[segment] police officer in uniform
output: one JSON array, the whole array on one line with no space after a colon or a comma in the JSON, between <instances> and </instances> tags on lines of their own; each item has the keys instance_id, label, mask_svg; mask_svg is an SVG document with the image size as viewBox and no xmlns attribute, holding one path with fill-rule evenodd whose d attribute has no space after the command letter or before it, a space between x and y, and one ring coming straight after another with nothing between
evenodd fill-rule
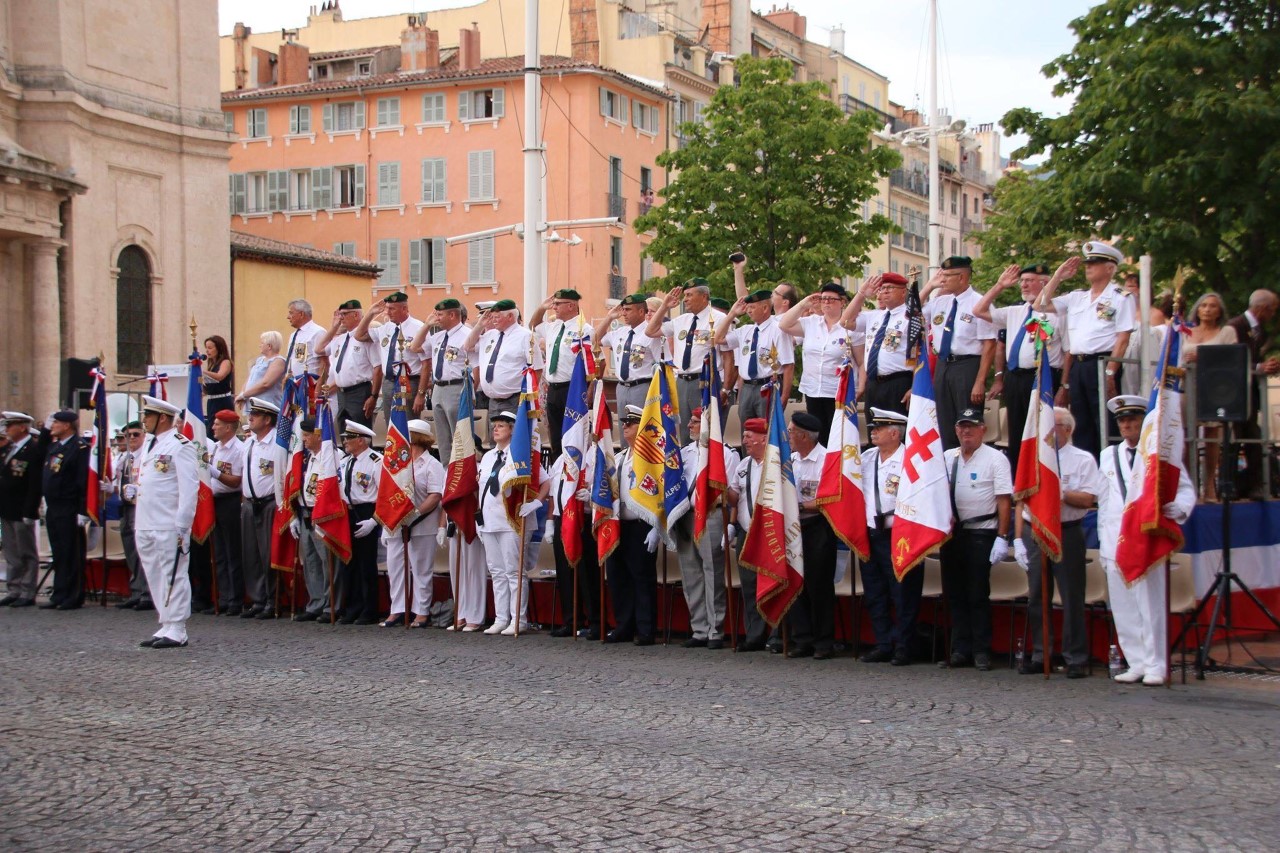
<instances>
[{"instance_id":1,"label":"police officer in uniform","mask_svg":"<svg viewBox=\"0 0 1280 853\"><path fill-rule=\"evenodd\" d=\"M985 404L987 375L995 356L996 332L990 323L974 315L974 310L982 296L970 286L972 260L964 256L952 256L943 261L938 276L927 284L921 295L922 301L928 298L923 309L925 320L931 328L933 349L937 357L934 386L939 424L954 424L959 412L970 407L982 408ZM942 434L943 449L950 450L959 445L954 431L943 428ZM941 291L929 299L929 293L936 287Z\"/></svg>"},{"instance_id":2,"label":"police officer in uniform","mask_svg":"<svg viewBox=\"0 0 1280 853\"><path fill-rule=\"evenodd\" d=\"M610 352L613 372L617 380L615 393L617 412L624 413L629 406L643 407L655 368L662 358L663 337L650 337L645 331L648 308L645 294L635 293L626 296L597 323L593 331L593 341ZM610 332L609 326L617 319L622 322Z\"/></svg>"},{"instance_id":3,"label":"police officer in uniform","mask_svg":"<svg viewBox=\"0 0 1280 853\"><path fill-rule=\"evenodd\" d=\"M77 434L78 416L74 411L63 410L53 415L46 430L42 431L40 443L45 446L42 491L46 507L45 525L52 552L54 584L50 601L38 606L42 609L71 610L81 608L84 599L85 541L84 527L88 522L85 511L90 449L88 443Z\"/></svg>"},{"instance_id":4,"label":"police officer in uniform","mask_svg":"<svg viewBox=\"0 0 1280 853\"><path fill-rule=\"evenodd\" d=\"M195 517L199 484L198 463L200 450L173 427L182 410L166 401L143 396L143 423L149 435L139 465L135 527L138 554L161 625L153 637L141 642L141 646L156 649L184 647L188 641L186 624L191 614L191 588L187 566L192 542L191 528Z\"/></svg>"},{"instance_id":5,"label":"police officer in uniform","mask_svg":"<svg viewBox=\"0 0 1280 853\"><path fill-rule=\"evenodd\" d=\"M274 403L255 397L249 400L249 421L250 435L243 443L244 457L241 490L242 499L241 514L242 558L245 590L252 603L240 613L241 618L274 619L275 611L276 576L270 565L270 548L275 506L275 467L278 463L279 449L275 441L275 431L279 410Z\"/></svg>"},{"instance_id":6,"label":"police officer in uniform","mask_svg":"<svg viewBox=\"0 0 1280 853\"><path fill-rule=\"evenodd\" d=\"M865 335L866 356L864 360L865 376L863 395L867 412L874 408L907 414L907 400L913 380L913 369L906 361L909 317L906 308L907 279L896 273L884 273L867 279L846 308L841 321L846 329ZM863 311L864 304L874 298L883 308Z\"/></svg>"},{"instance_id":7,"label":"police officer in uniform","mask_svg":"<svg viewBox=\"0 0 1280 853\"><path fill-rule=\"evenodd\" d=\"M35 527L39 517L39 506L41 498L40 449L29 431L34 418L21 412L5 411L2 415L7 445L0 449L0 533L7 570L7 594L0 602L0 606L26 607L34 604L38 574L38 557Z\"/></svg>"},{"instance_id":8,"label":"police officer in uniform","mask_svg":"<svg viewBox=\"0 0 1280 853\"><path fill-rule=\"evenodd\" d=\"M377 401L373 393L372 380L379 361L377 348L369 341L357 340L355 333L364 318L360 300L353 299L341 303L335 312L333 323L318 345L319 350L326 355L330 368L326 390L328 397L337 402L336 421L337 428L340 432L349 418L370 427Z\"/></svg>"},{"instance_id":9,"label":"police officer in uniform","mask_svg":"<svg viewBox=\"0 0 1280 853\"><path fill-rule=\"evenodd\" d=\"M126 561L130 571L130 596L115 605L120 609L149 610L153 608L146 576L140 561L136 545L135 524L137 492L141 461L146 433L141 422L134 421L125 426L126 449L116 464L116 490L120 496L120 530Z\"/></svg>"},{"instance_id":10,"label":"police officer in uniform","mask_svg":"<svg viewBox=\"0 0 1280 853\"><path fill-rule=\"evenodd\" d=\"M378 538L375 534L380 527L373 517L382 467L382 456L369 447L375 435L372 429L354 422L348 422L343 437L347 457L339 466L340 489L347 505L352 538L352 557L341 569L344 598L340 623L347 624L372 625L378 623Z\"/></svg>"}]
</instances>

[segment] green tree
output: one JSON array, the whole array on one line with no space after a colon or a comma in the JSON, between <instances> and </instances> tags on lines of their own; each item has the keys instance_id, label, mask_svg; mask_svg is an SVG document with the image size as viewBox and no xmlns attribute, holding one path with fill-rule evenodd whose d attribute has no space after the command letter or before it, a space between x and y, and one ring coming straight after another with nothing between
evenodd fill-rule
<instances>
[{"instance_id":1,"label":"green tree","mask_svg":"<svg viewBox=\"0 0 1280 853\"><path fill-rule=\"evenodd\" d=\"M682 129L687 145L658 155L658 164L678 174L661 192L662 202L634 222L637 231L656 231L647 253L669 270L667 276L653 280L656 287L673 286L697 275L708 279L718 293L732 293L728 256L739 248L749 256L752 281L790 281L806 292L824 281L846 274L859 274L872 247L882 241L894 223L880 213L863 220L862 202L876 194L878 181L900 164L900 156L890 148L870 144L878 122L870 111L848 115L823 96L824 84L792 82L793 65L785 59L756 59L744 55L735 62L741 85L720 87L704 114L704 124L686 124Z\"/></svg>"},{"instance_id":2,"label":"green tree","mask_svg":"<svg viewBox=\"0 0 1280 853\"><path fill-rule=\"evenodd\" d=\"M1009 111L1001 122L1008 133L1027 133L1030 142L1012 156L1019 158L1048 153L1045 168L1053 174L1036 193L1036 205L1056 207L1078 239L1121 234L1121 248L1131 255L1152 254L1158 277L1169 278L1180 264L1209 287L1238 294L1259 286L1273 286L1280 275L1280 99L1276 90L1280 68L1280 0L1108 0L1071 23L1078 38L1074 50L1043 67L1044 76L1057 79L1055 95L1074 95L1074 105L1064 116L1049 118L1025 108ZM1053 225L1040 236L1059 236L1057 214L1042 217Z\"/></svg>"}]
</instances>

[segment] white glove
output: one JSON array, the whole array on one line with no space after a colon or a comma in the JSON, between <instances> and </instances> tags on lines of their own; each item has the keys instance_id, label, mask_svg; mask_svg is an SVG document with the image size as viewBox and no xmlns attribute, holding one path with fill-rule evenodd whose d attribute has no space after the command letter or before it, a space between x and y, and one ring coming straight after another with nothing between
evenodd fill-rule
<instances>
[{"instance_id":1,"label":"white glove","mask_svg":"<svg viewBox=\"0 0 1280 853\"><path fill-rule=\"evenodd\" d=\"M138 490L135 484L130 483L125 485L122 490L122 497L126 500L131 502L136 500Z\"/></svg>"},{"instance_id":2,"label":"white glove","mask_svg":"<svg viewBox=\"0 0 1280 853\"><path fill-rule=\"evenodd\" d=\"M354 530L355 538L363 538L369 535L377 528L378 524L374 519L367 519L357 523Z\"/></svg>"},{"instance_id":3,"label":"white glove","mask_svg":"<svg viewBox=\"0 0 1280 853\"><path fill-rule=\"evenodd\" d=\"M289 528L290 533L295 540L300 539L300 526L299 522L296 518L290 521Z\"/></svg>"},{"instance_id":4,"label":"white glove","mask_svg":"<svg viewBox=\"0 0 1280 853\"><path fill-rule=\"evenodd\" d=\"M1020 539L1015 539L1013 545L1013 550L1017 564L1025 571L1029 571L1029 559L1025 543Z\"/></svg>"},{"instance_id":5,"label":"white glove","mask_svg":"<svg viewBox=\"0 0 1280 853\"><path fill-rule=\"evenodd\" d=\"M660 535L657 529L651 529L645 540L645 545L647 552L652 553L656 552L660 539Z\"/></svg>"},{"instance_id":6,"label":"white glove","mask_svg":"<svg viewBox=\"0 0 1280 853\"><path fill-rule=\"evenodd\" d=\"M91 525L91 519L87 515L79 514L77 517L77 525L83 527Z\"/></svg>"},{"instance_id":7,"label":"white glove","mask_svg":"<svg viewBox=\"0 0 1280 853\"><path fill-rule=\"evenodd\" d=\"M522 518L527 517L535 513L542 508L543 504L540 500L535 499L522 505L519 510L519 514Z\"/></svg>"},{"instance_id":8,"label":"white glove","mask_svg":"<svg viewBox=\"0 0 1280 853\"><path fill-rule=\"evenodd\" d=\"M736 541L736 528L734 524L730 523L726 529L727 541L731 544Z\"/></svg>"},{"instance_id":9,"label":"white glove","mask_svg":"<svg viewBox=\"0 0 1280 853\"><path fill-rule=\"evenodd\" d=\"M1175 503L1170 502L1162 505L1162 515L1167 518L1171 519L1180 524L1184 522L1186 518Z\"/></svg>"},{"instance_id":10,"label":"white glove","mask_svg":"<svg viewBox=\"0 0 1280 853\"><path fill-rule=\"evenodd\" d=\"M181 550L185 548L188 542L187 536L183 533L179 533L177 537L177 548Z\"/></svg>"},{"instance_id":11,"label":"white glove","mask_svg":"<svg viewBox=\"0 0 1280 853\"><path fill-rule=\"evenodd\" d=\"M585 503L590 501L591 495L590 491L588 489L584 488L578 490L575 494L575 498L580 501Z\"/></svg>"},{"instance_id":12,"label":"white glove","mask_svg":"<svg viewBox=\"0 0 1280 853\"><path fill-rule=\"evenodd\" d=\"M993 565L1005 559L1009 551L1009 544L1003 537L997 537L993 544L988 561Z\"/></svg>"},{"instance_id":13,"label":"white glove","mask_svg":"<svg viewBox=\"0 0 1280 853\"><path fill-rule=\"evenodd\" d=\"M437 528L436 537L436 542L438 547L443 547L446 541L447 535L446 527L441 526Z\"/></svg>"},{"instance_id":14,"label":"white glove","mask_svg":"<svg viewBox=\"0 0 1280 853\"><path fill-rule=\"evenodd\" d=\"M554 534L554 527L553 520L548 516L546 523L543 536L542 541L549 543L554 542L555 535Z\"/></svg>"}]
</instances>

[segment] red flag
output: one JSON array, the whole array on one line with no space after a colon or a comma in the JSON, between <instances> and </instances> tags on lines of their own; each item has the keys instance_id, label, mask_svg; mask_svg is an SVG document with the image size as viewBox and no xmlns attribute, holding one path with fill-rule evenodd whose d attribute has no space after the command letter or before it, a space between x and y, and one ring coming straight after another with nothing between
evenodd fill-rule
<instances>
[{"instance_id":1,"label":"red flag","mask_svg":"<svg viewBox=\"0 0 1280 853\"><path fill-rule=\"evenodd\" d=\"M1034 538L1043 553L1053 562L1062 560L1061 494L1060 473L1053 406L1052 376L1048 359L1041 344L1037 346L1037 375L1025 424L1014 488L1014 500L1025 502Z\"/></svg>"},{"instance_id":2,"label":"red flag","mask_svg":"<svg viewBox=\"0 0 1280 853\"><path fill-rule=\"evenodd\" d=\"M284 571L293 571L298 557L298 542L289 530L293 512L277 506L274 510L272 525L272 536L270 550L270 562L273 569Z\"/></svg>"},{"instance_id":3,"label":"red flag","mask_svg":"<svg viewBox=\"0 0 1280 853\"><path fill-rule=\"evenodd\" d=\"M473 405L474 394L470 369L463 371L463 384L451 451L447 466L445 487L442 495L441 504L447 516L460 531L465 542L470 543L476 539L476 519L479 491L474 430Z\"/></svg>"},{"instance_id":4,"label":"red flag","mask_svg":"<svg viewBox=\"0 0 1280 853\"><path fill-rule=\"evenodd\" d=\"M704 361L702 376L702 410L698 443L697 470L693 496L694 518L694 539L700 541L705 532L708 518L717 501L728 487L728 473L725 467L722 418L719 395L720 390L716 351L712 348Z\"/></svg>"},{"instance_id":5,"label":"red flag","mask_svg":"<svg viewBox=\"0 0 1280 853\"><path fill-rule=\"evenodd\" d=\"M105 372L100 368L94 367L90 373L94 381L89 404L95 413L95 423L94 436L91 440L86 498L86 514L98 525L103 524L101 483L111 482L112 476L108 429L109 424L107 410Z\"/></svg>"},{"instance_id":6,"label":"red flag","mask_svg":"<svg viewBox=\"0 0 1280 853\"><path fill-rule=\"evenodd\" d=\"M598 560L602 566L618 545L620 538L620 522L617 514L619 497L613 441L611 433L612 417L604 397L604 382L597 382L595 397L595 426L593 431L595 460L592 487L593 524L592 529L596 539Z\"/></svg>"},{"instance_id":7,"label":"red flag","mask_svg":"<svg viewBox=\"0 0 1280 853\"><path fill-rule=\"evenodd\" d=\"M834 413L826 455L816 497L819 508L841 540L864 561L869 559L870 545L866 517L866 505L862 487L860 437L857 411L856 366L850 361L840 368L841 376L836 399L840 404Z\"/></svg>"},{"instance_id":8,"label":"red flag","mask_svg":"<svg viewBox=\"0 0 1280 853\"><path fill-rule=\"evenodd\" d=\"M334 556L344 563L351 559L352 546L347 507L342 498L338 472L332 413L328 405L321 405L317 411L321 432L322 442L313 473L318 478L312 518L314 527Z\"/></svg>"},{"instance_id":9,"label":"red flag","mask_svg":"<svg viewBox=\"0 0 1280 853\"><path fill-rule=\"evenodd\" d=\"M382 461L382 469L373 517L390 531L395 532L402 524L413 521L417 514L414 498L413 473L406 406L408 383L404 366L399 365L400 375L397 380L397 389L394 395Z\"/></svg>"}]
</instances>

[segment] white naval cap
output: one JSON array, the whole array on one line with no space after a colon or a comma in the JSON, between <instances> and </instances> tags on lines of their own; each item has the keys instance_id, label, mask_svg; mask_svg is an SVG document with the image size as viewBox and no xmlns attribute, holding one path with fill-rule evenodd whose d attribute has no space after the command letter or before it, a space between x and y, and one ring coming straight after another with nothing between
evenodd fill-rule
<instances>
[{"instance_id":1,"label":"white naval cap","mask_svg":"<svg viewBox=\"0 0 1280 853\"><path fill-rule=\"evenodd\" d=\"M477 312L484 312L490 310L493 306L497 304L497 300L490 300L488 301L480 301L475 304Z\"/></svg>"},{"instance_id":2,"label":"white naval cap","mask_svg":"<svg viewBox=\"0 0 1280 853\"><path fill-rule=\"evenodd\" d=\"M249 401L249 407L250 413L270 414L278 416L280 412L279 406L259 397L251 397Z\"/></svg>"},{"instance_id":3,"label":"white naval cap","mask_svg":"<svg viewBox=\"0 0 1280 853\"><path fill-rule=\"evenodd\" d=\"M344 429L344 436L365 438L372 439L375 437L375 432L370 428L364 425L349 419L346 423Z\"/></svg>"},{"instance_id":4,"label":"white naval cap","mask_svg":"<svg viewBox=\"0 0 1280 853\"><path fill-rule=\"evenodd\" d=\"M4 411L0 413L0 417L5 425L25 423L33 423L35 418L22 412L16 411Z\"/></svg>"},{"instance_id":5,"label":"white naval cap","mask_svg":"<svg viewBox=\"0 0 1280 853\"><path fill-rule=\"evenodd\" d=\"M622 422L631 421L639 422L643 416L643 408L635 405L627 405L623 413L622 418Z\"/></svg>"},{"instance_id":6,"label":"white naval cap","mask_svg":"<svg viewBox=\"0 0 1280 853\"><path fill-rule=\"evenodd\" d=\"M1086 262L1095 261L1105 261L1119 264L1124 261L1124 254L1114 247L1104 242L1098 241L1089 241L1084 244L1083 251Z\"/></svg>"},{"instance_id":7,"label":"white naval cap","mask_svg":"<svg viewBox=\"0 0 1280 853\"><path fill-rule=\"evenodd\" d=\"M431 424L423 419L410 419L407 425L410 433L415 433L423 435L432 436L433 432Z\"/></svg>"},{"instance_id":8,"label":"white naval cap","mask_svg":"<svg viewBox=\"0 0 1280 853\"><path fill-rule=\"evenodd\" d=\"M872 425L906 424L908 420L907 416L895 411L872 407L871 410L871 421Z\"/></svg>"},{"instance_id":9,"label":"white naval cap","mask_svg":"<svg viewBox=\"0 0 1280 853\"><path fill-rule=\"evenodd\" d=\"M509 422L513 424L516 420L516 415L509 411L503 411L489 417L491 421Z\"/></svg>"},{"instance_id":10,"label":"white naval cap","mask_svg":"<svg viewBox=\"0 0 1280 853\"><path fill-rule=\"evenodd\" d=\"M142 400L142 411L160 414L169 415L176 418L183 410L167 401L147 395L143 395Z\"/></svg>"},{"instance_id":11,"label":"white naval cap","mask_svg":"<svg viewBox=\"0 0 1280 853\"><path fill-rule=\"evenodd\" d=\"M1110 412L1119 417L1139 415L1145 415L1148 409L1148 399L1137 395L1118 395L1107 401L1107 407Z\"/></svg>"}]
</instances>

